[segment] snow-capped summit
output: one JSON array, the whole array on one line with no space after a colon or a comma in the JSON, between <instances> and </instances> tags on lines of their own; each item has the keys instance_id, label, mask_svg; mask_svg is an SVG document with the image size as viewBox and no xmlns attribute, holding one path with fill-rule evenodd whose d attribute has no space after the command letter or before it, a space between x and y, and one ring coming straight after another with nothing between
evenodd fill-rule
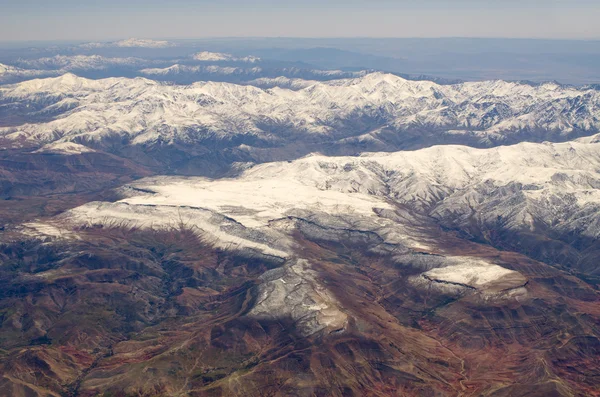
<instances>
[{"instance_id":1,"label":"snow-capped summit","mask_svg":"<svg viewBox=\"0 0 600 397\"><path fill-rule=\"evenodd\" d=\"M219 61L241 62L254 63L259 62L261 59L257 57L253 56L238 57L231 54L205 51L203 51L193 55L192 57L194 60L207 62L212 61L212 62Z\"/></svg>"},{"instance_id":2,"label":"snow-capped summit","mask_svg":"<svg viewBox=\"0 0 600 397\"><path fill-rule=\"evenodd\" d=\"M75 97L88 95L91 90L97 90L104 86L107 82L116 79L108 79L103 81L87 79L78 76L72 73L66 73L60 76L51 78L37 79L29 80L15 85L11 91L11 97L16 98L31 98L32 94L39 96L53 96L62 95L67 93Z\"/></svg>"}]
</instances>

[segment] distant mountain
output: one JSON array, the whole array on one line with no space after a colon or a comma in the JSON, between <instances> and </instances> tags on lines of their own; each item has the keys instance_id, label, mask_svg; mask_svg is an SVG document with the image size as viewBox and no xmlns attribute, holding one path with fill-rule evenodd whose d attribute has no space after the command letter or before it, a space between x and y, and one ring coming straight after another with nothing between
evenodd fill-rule
<instances>
[{"instance_id":1,"label":"distant mountain","mask_svg":"<svg viewBox=\"0 0 600 397\"><path fill-rule=\"evenodd\" d=\"M369 73L368 71L348 72L337 70L321 70L290 67L279 68L263 63L250 66L241 66L237 63L232 65L227 63L223 64L195 65L177 64L164 68L148 68L140 70L140 74L152 79L162 81L170 81L178 83L192 83L200 81L221 81L252 85L268 88L277 86L288 88L294 86L307 85L303 82L314 80L324 81L343 78L361 77ZM294 79L297 81L291 84L284 79Z\"/></svg>"},{"instance_id":2,"label":"distant mountain","mask_svg":"<svg viewBox=\"0 0 600 397\"><path fill-rule=\"evenodd\" d=\"M262 59L253 56L237 57L233 55L225 53L218 53L206 51L202 51L197 53L192 56L193 59L199 61L208 61L206 62L219 61L243 62L254 63L258 62Z\"/></svg>"},{"instance_id":3,"label":"distant mountain","mask_svg":"<svg viewBox=\"0 0 600 397\"><path fill-rule=\"evenodd\" d=\"M4 84L13 83L25 80L30 79L41 77L48 77L63 74L59 72L47 70L25 69L9 65L0 64L0 84Z\"/></svg>"},{"instance_id":4,"label":"distant mountain","mask_svg":"<svg viewBox=\"0 0 600 397\"><path fill-rule=\"evenodd\" d=\"M152 68L142 69L141 74L152 77L171 77L177 79L187 76L191 77L193 76L210 75L210 74L218 76L237 75L258 75L262 72L262 68L258 67L250 68L245 68L230 66L222 66L216 65L200 66L184 65L177 64L164 68Z\"/></svg>"},{"instance_id":5,"label":"distant mountain","mask_svg":"<svg viewBox=\"0 0 600 397\"><path fill-rule=\"evenodd\" d=\"M491 39L471 38L283 38L245 39L241 38L234 40L205 40L204 45L214 44L211 48L232 51L248 51L265 59L302 60L318 67L325 67L334 69L350 67L383 70L387 72L434 76L451 80L476 81L498 79L510 81L529 80L540 82L556 80L562 83L581 85L600 82L600 43L596 40Z\"/></svg>"},{"instance_id":6,"label":"distant mountain","mask_svg":"<svg viewBox=\"0 0 600 397\"><path fill-rule=\"evenodd\" d=\"M39 58L20 58L11 61L10 67L15 70L24 69L20 73L12 72L12 79L0 80L0 84L5 83L14 83L38 77L54 76L71 72L85 78L130 77L144 76L160 81L165 81L181 84L188 84L199 81L209 80L248 84L255 79L274 79L279 77L298 78L309 80L326 80L364 76L369 71L319 70L303 64L263 60L253 56L238 57L231 54L209 52L205 51L180 58L167 58L155 59L149 58L93 55L57 55Z\"/></svg>"},{"instance_id":7,"label":"distant mountain","mask_svg":"<svg viewBox=\"0 0 600 397\"><path fill-rule=\"evenodd\" d=\"M20 59L14 62L18 66L30 68L57 70L62 70L64 74L68 71L81 70L102 70L114 67L142 67L152 63L152 61L132 57L124 58L109 58L97 55L76 55L72 56L56 55L57 56L34 59Z\"/></svg>"},{"instance_id":8,"label":"distant mountain","mask_svg":"<svg viewBox=\"0 0 600 397\"><path fill-rule=\"evenodd\" d=\"M80 45L81 48L89 49L98 48L112 47L129 48L166 48L175 46L175 44L168 41L130 38L131 39L127 39L111 42L97 42L85 43Z\"/></svg>"}]
</instances>

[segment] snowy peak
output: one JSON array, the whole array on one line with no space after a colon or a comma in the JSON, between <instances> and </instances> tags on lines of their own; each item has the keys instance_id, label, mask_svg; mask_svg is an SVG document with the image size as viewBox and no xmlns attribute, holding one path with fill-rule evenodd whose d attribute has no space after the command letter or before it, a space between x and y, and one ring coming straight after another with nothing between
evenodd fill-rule
<instances>
[{"instance_id":1,"label":"snowy peak","mask_svg":"<svg viewBox=\"0 0 600 397\"><path fill-rule=\"evenodd\" d=\"M90 89L95 90L100 89L107 81L103 82L82 78L72 73L67 73L60 76L51 78L29 80L18 84L12 87L6 87L0 88L0 93L8 97L24 97L42 95L59 95L68 92L84 95L88 94Z\"/></svg>"},{"instance_id":2,"label":"snowy peak","mask_svg":"<svg viewBox=\"0 0 600 397\"><path fill-rule=\"evenodd\" d=\"M252 56L238 57L231 54L205 51L204 51L191 55L193 59L198 61L209 62L227 61L230 62L240 62L255 63L261 61L261 59L257 57Z\"/></svg>"},{"instance_id":3,"label":"snowy peak","mask_svg":"<svg viewBox=\"0 0 600 397\"><path fill-rule=\"evenodd\" d=\"M403 204L418 203L429 205L434 204L444 197L431 195L433 189L441 188L445 193L481 184L492 183L499 187L514 183L530 186L536 185L540 189L556 187L557 192L565 186L564 179L556 178L557 174L569 175L571 183L580 184L580 189L593 188L595 180L600 181L597 171L600 167L600 143L590 144L575 142L558 144L546 144L524 143L487 149L479 149L454 145L436 146L420 150L391 153L369 153L356 157L332 157L313 155L288 163L270 163L257 166L245 172L244 177L258 180L273 177L294 179L307 186L314 186L323 190L336 190L349 193L353 192L375 195L389 195ZM570 185L571 190L576 185Z\"/></svg>"},{"instance_id":4,"label":"snowy peak","mask_svg":"<svg viewBox=\"0 0 600 397\"><path fill-rule=\"evenodd\" d=\"M142 90L150 86L157 86L161 84L157 82L140 77L132 79L116 78L110 78L98 80L84 78L69 72L57 77L30 80L10 86L0 87L0 96L19 98L34 98L45 95L54 96L64 94L68 94L77 97L88 97L94 93L100 91L111 90L125 94L124 90Z\"/></svg>"}]
</instances>

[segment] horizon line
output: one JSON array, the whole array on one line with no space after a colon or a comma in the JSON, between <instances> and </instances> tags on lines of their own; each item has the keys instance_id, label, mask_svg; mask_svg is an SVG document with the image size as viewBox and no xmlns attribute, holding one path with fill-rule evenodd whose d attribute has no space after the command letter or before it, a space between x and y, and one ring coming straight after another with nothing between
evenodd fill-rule
<instances>
[{"instance_id":1,"label":"horizon line","mask_svg":"<svg viewBox=\"0 0 600 397\"><path fill-rule=\"evenodd\" d=\"M59 39L35 39L13 40L4 40L0 39L0 43L4 43L67 42L111 42L129 39L152 40L170 40L177 41L200 40L238 40L259 39L266 40L281 39L304 40L356 40L360 39L377 40L442 40L446 39L463 40L507 40L524 41L528 40L533 41L572 41L591 42L600 41L600 37L578 38L550 37L486 36L210 36L188 37L173 37L163 36L159 37L139 36L131 36L127 37L113 37L92 39L88 38L84 39L67 38Z\"/></svg>"}]
</instances>

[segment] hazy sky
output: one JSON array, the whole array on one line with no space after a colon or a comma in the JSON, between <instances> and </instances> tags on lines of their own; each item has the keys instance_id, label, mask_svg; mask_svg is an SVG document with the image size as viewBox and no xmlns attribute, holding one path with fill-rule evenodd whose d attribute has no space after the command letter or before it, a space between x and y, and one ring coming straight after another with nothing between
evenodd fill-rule
<instances>
[{"instance_id":1,"label":"hazy sky","mask_svg":"<svg viewBox=\"0 0 600 397\"><path fill-rule=\"evenodd\" d=\"M234 36L341 37L497 37L538 38L587 38L600 39L600 0L343 0L175 0L167 1L145 0L0 0L0 40L97 40L130 37L153 38L189 38Z\"/></svg>"}]
</instances>

